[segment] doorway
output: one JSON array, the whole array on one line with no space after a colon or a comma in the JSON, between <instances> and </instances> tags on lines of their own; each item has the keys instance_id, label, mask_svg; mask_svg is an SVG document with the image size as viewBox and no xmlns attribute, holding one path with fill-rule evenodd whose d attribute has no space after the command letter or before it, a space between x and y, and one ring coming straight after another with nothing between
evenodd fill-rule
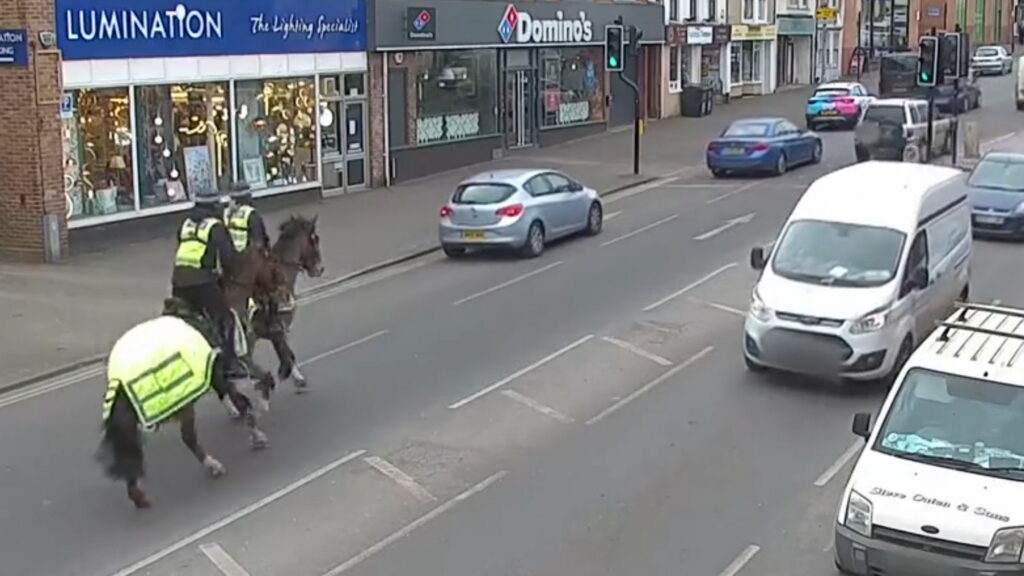
<instances>
[{"instance_id":1,"label":"doorway","mask_svg":"<svg viewBox=\"0 0 1024 576\"><path fill-rule=\"evenodd\" d=\"M367 107L365 77L365 73L320 76L320 90L319 117L322 175L324 196L332 196L363 188L367 186L366 139Z\"/></svg>"},{"instance_id":2,"label":"doorway","mask_svg":"<svg viewBox=\"0 0 1024 576\"><path fill-rule=\"evenodd\" d=\"M505 74L505 124L506 148L513 149L531 146L536 142L535 129L535 113L536 93L533 80L533 70L508 70Z\"/></svg>"},{"instance_id":3,"label":"doorway","mask_svg":"<svg viewBox=\"0 0 1024 576\"><path fill-rule=\"evenodd\" d=\"M790 85L795 83L795 45L793 40L789 37L783 36L781 44L782 50L779 51L779 60L778 65L779 73L779 83L783 85Z\"/></svg>"}]
</instances>

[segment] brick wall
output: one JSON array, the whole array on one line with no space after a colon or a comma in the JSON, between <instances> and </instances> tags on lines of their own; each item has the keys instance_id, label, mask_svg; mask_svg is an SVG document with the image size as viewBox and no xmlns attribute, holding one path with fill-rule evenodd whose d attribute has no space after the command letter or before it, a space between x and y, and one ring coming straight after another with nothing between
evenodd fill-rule
<instances>
[{"instance_id":1,"label":"brick wall","mask_svg":"<svg viewBox=\"0 0 1024 576\"><path fill-rule=\"evenodd\" d=\"M61 254L66 254L67 240L62 171L62 147L59 105L61 91L59 54L41 49L38 44L38 32L55 30L53 0L0 0L0 28L27 28L30 51L28 68L0 67L0 124L0 212L0 258L40 262L45 257L41 219L47 213L59 215Z\"/></svg>"},{"instance_id":2,"label":"brick wall","mask_svg":"<svg viewBox=\"0 0 1024 576\"><path fill-rule=\"evenodd\" d=\"M387 104L384 98L384 83L385 83L383 59L386 55L379 53L368 53L368 73L370 81L369 104L370 136L370 187L383 187L386 183L386 169L384 144L386 139L385 132L385 116L387 112Z\"/></svg>"}]
</instances>

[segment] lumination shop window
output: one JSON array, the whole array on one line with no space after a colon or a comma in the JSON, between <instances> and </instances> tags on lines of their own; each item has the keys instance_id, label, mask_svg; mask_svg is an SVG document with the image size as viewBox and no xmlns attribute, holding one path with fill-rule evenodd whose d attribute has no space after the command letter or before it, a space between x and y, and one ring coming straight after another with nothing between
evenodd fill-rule
<instances>
[{"instance_id":1,"label":"lumination shop window","mask_svg":"<svg viewBox=\"0 0 1024 576\"><path fill-rule=\"evenodd\" d=\"M764 44L761 42L742 42L742 83L760 83L762 78L762 56Z\"/></svg>"},{"instance_id":2,"label":"lumination shop window","mask_svg":"<svg viewBox=\"0 0 1024 576\"><path fill-rule=\"evenodd\" d=\"M603 53L601 49L593 48L562 48L541 50L543 111L542 126L559 126L603 120L604 114L601 59Z\"/></svg>"},{"instance_id":3,"label":"lumination shop window","mask_svg":"<svg viewBox=\"0 0 1024 576\"><path fill-rule=\"evenodd\" d=\"M153 207L191 200L200 190L227 190L231 180L230 134L227 84L182 84L175 85L136 87L136 114L141 208Z\"/></svg>"},{"instance_id":4,"label":"lumination shop window","mask_svg":"<svg viewBox=\"0 0 1024 576\"><path fill-rule=\"evenodd\" d=\"M132 142L128 88L76 90L72 97L74 113L63 120L64 189L70 219L99 216L135 210L135 196L131 162Z\"/></svg>"},{"instance_id":5,"label":"lumination shop window","mask_svg":"<svg viewBox=\"0 0 1024 576\"><path fill-rule=\"evenodd\" d=\"M417 53L416 69L417 97L416 123L415 127L417 145L497 134L497 52L492 49L475 50L434 51Z\"/></svg>"},{"instance_id":6,"label":"lumination shop window","mask_svg":"<svg viewBox=\"0 0 1024 576\"><path fill-rule=\"evenodd\" d=\"M316 89L314 78L286 78L243 82L237 82L235 88L239 179L246 181L253 189L319 182L316 157Z\"/></svg>"}]
</instances>

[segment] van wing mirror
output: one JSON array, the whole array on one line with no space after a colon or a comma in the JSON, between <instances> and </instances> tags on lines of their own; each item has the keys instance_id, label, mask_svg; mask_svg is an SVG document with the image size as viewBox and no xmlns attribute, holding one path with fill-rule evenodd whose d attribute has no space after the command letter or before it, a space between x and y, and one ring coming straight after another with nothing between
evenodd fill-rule
<instances>
[{"instance_id":1,"label":"van wing mirror","mask_svg":"<svg viewBox=\"0 0 1024 576\"><path fill-rule=\"evenodd\" d=\"M753 270L763 270L766 265L767 254L764 248L760 246L756 246L751 249L750 256L750 265Z\"/></svg>"},{"instance_id":2,"label":"van wing mirror","mask_svg":"<svg viewBox=\"0 0 1024 576\"><path fill-rule=\"evenodd\" d=\"M854 434L867 440L870 436L871 432L871 413L861 412L863 413L855 413L852 424L852 431Z\"/></svg>"}]
</instances>

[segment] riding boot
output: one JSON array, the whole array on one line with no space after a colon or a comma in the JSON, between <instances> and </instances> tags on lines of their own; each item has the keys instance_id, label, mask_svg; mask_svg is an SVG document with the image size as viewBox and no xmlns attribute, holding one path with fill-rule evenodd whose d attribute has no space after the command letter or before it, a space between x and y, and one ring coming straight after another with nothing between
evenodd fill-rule
<instances>
[{"instance_id":1,"label":"riding boot","mask_svg":"<svg viewBox=\"0 0 1024 576\"><path fill-rule=\"evenodd\" d=\"M223 347L222 352L225 364L225 372L228 379L240 379L247 378L249 374L237 356L235 344L235 332L233 324L229 318L224 323L222 329Z\"/></svg>"}]
</instances>

